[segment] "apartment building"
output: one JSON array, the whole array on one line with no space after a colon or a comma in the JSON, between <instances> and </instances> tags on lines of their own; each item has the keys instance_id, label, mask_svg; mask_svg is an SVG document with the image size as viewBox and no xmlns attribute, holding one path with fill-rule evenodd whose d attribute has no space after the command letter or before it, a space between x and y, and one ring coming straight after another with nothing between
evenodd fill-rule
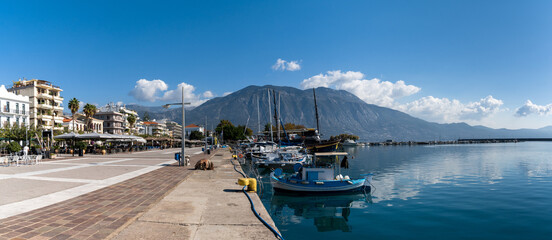
<instances>
[{"instance_id":1,"label":"apartment building","mask_svg":"<svg viewBox=\"0 0 552 240\"><path fill-rule=\"evenodd\" d=\"M29 112L30 102L28 96L23 96L8 92L4 85L0 85L0 127L4 127L7 125L11 126L15 125L22 126L29 126Z\"/></svg>"},{"instance_id":2,"label":"apartment building","mask_svg":"<svg viewBox=\"0 0 552 240\"><path fill-rule=\"evenodd\" d=\"M15 82L11 88L7 89L9 92L28 97L30 102L29 113L29 120L30 124L43 129L63 130L63 97L61 97L61 92L63 91L59 86L53 85L51 82L43 80L33 79L31 80L22 80Z\"/></svg>"},{"instance_id":3,"label":"apartment building","mask_svg":"<svg viewBox=\"0 0 552 240\"><path fill-rule=\"evenodd\" d=\"M150 121L148 122L143 122L139 125L143 126L144 131L140 132L140 133L154 136L160 136L169 135L169 132L165 124L161 122Z\"/></svg>"},{"instance_id":4,"label":"apartment building","mask_svg":"<svg viewBox=\"0 0 552 240\"><path fill-rule=\"evenodd\" d=\"M181 139L182 137L182 126L177 123L173 121L166 121L165 124L172 137Z\"/></svg>"},{"instance_id":5,"label":"apartment building","mask_svg":"<svg viewBox=\"0 0 552 240\"><path fill-rule=\"evenodd\" d=\"M110 103L100 108L100 112L118 112L122 114L123 116L123 124L122 122L123 132L133 133L131 132L138 132L136 127L136 123L138 123L139 119L140 119L138 113L135 111L128 109L124 104L120 103ZM131 127L128 118L132 114L136 119L135 125Z\"/></svg>"},{"instance_id":6,"label":"apartment building","mask_svg":"<svg viewBox=\"0 0 552 240\"><path fill-rule=\"evenodd\" d=\"M123 125L124 121L125 121L122 113L115 111L101 111L100 109L100 111L95 114L94 113L94 118L101 120L103 120L103 133L118 134L123 134L124 129Z\"/></svg>"}]
</instances>

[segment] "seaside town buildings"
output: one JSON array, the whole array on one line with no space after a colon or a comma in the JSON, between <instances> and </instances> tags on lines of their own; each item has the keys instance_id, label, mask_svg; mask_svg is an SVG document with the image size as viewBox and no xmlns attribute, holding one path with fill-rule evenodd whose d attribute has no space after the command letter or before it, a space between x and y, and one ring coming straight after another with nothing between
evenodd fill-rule
<instances>
[{"instance_id":1,"label":"seaside town buildings","mask_svg":"<svg viewBox=\"0 0 552 240\"><path fill-rule=\"evenodd\" d=\"M94 118L101 120L103 120L103 131L104 133L115 134L123 134L124 128L123 126L124 120L123 114L119 112L111 111L107 111L103 112L101 111L94 114Z\"/></svg>"},{"instance_id":2,"label":"seaside town buildings","mask_svg":"<svg viewBox=\"0 0 552 240\"><path fill-rule=\"evenodd\" d=\"M0 85L0 127L5 127L6 125L13 126L14 124L20 126L29 126L30 118L30 102L28 96L23 96L8 92L4 85Z\"/></svg>"},{"instance_id":3,"label":"seaside town buildings","mask_svg":"<svg viewBox=\"0 0 552 240\"><path fill-rule=\"evenodd\" d=\"M120 113L122 117L121 127L123 133L138 133L136 126L140 118L137 112L129 109L124 105L120 103L110 103L100 108L99 107L99 112L104 113ZM131 114L137 119L133 127L129 122L128 118ZM106 133L111 133L110 131L120 130L117 127L117 129L109 127L105 128ZM110 125L114 124L118 125L119 121L114 122L107 124Z\"/></svg>"},{"instance_id":4,"label":"seaside town buildings","mask_svg":"<svg viewBox=\"0 0 552 240\"><path fill-rule=\"evenodd\" d=\"M185 127L185 131L186 137L188 140L190 135L192 131L198 131L205 135L204 127L199 126L195 124L190 124Z\"/></svg>"},{"instance_id":5,"label":"seaside town buildings","mask_svg":"<svg viewBox=\"0 0 552 240\"><path fill-rule=\"evenodd\" d=\"M144 131L139 133L153 136L170 136L170 134L164 122L161 121L157 122L154 120L152 121L143 122L142 121L141 126L142 124Z\"/></svg>"},{"instance_id":6,"label":"seaside town buildings","mask_svg":"<svg viewBox=\"0 0 552 240\"><path fill-rule=\"evenodd\" d=\"M52 129L62 131L63 117L63 98L61 95L62 90L59 86L53 85L51 82L43 80L34 79L30 80L20 80L14 83L12 87L6 90L15 94L29 97L29 122L30 124L43 129Z\"/></svg>"},{"instance_id":7,"label":"seaside town buildings","mask_svg":"<svg viewBox=\"0 0 552 240\"><path fill-rule=\"evenodd\" d=\"M75 132L83 132L88 131L98 133L104 133L104 131L103 127L104 121L99 119L93 118L93 117L88 120L87 119L85 115L80 113L76 113L75 116ZM63 124L64 130L66 130L72 132L73 130L73 121L72 117L67 117L63 120ZM87 122L90 121L90 124L88 128L87 126Z\"/></svg>"},{"instance_id":8,"label":"seaside town buildings","mask_svg":"<svg viewBox=\"0 0 552 240\"><path fill-rule=\"evenodd\" d=\"M182 138L182 126L179 124L173 121L166 121L165 123L169 132L171 133L172 137L180 139Z\"/></svg>"}]
</instances>

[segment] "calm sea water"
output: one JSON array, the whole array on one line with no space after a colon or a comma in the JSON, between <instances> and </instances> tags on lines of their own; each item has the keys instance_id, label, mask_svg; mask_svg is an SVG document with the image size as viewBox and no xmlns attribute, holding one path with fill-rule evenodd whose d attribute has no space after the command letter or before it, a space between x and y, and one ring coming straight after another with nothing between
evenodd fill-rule
<instances>
[{"instance_id":1,"label":"calm sea water","mask_svg":"<svg viewBox=\"0 0 552 240\"><path fill-rule=\"evenodd\" d=\"M262 200L285 239L552 239L552 143L544 142L528 143L419 146L387 146L346 148L355 158L349 161L350 169L342 170L342 174L357 177L364 173L374 173L372 194L313 197L282 196L273 194L267 174L263 179Z\"/></svg>"}]
</instances>

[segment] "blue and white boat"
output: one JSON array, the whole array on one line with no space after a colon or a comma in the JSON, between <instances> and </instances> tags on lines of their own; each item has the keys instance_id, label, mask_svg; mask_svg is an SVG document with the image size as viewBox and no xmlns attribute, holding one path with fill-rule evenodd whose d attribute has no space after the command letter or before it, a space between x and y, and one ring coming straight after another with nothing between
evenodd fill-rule
<instances>
[{"instance_id":1,"label":"blue and white boat","mask_svg":"<svg viewBox=\"0 0 552 240\"><path fill-rule=\"evenodd\" d=\"M367 174L364 178L356 179L351 179L347 176L335 175L335 171L333 167L304 167L297 165L295 168L296 173L292 175L283 174L282 169L277 169L270 174L273 188L275 191L305 193L338 193L360 191L370 191L372 174ZM316 161L316 157L325 156L345 156L348 154L346 153L333 152L335 153L314 153L314 164Z\"/></svg>"}]
</instances>

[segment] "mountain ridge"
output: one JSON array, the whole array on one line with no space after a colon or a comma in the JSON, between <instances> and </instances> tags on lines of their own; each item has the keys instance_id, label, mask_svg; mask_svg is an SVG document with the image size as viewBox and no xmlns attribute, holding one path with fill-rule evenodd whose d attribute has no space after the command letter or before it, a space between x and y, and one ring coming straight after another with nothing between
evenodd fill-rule
<instances>
[{"instance_id":1,"label":"mountain ridge","mask_svg":"<svg viewBox=\"0 0 552 240\"><path fill-rule=\"evenodd\" d=\"M399 111L366 103L352 93L342 90L320 87L316 89L317 102L320 119L320 131L324 138L343 133L358 135L364 141L383 141L388 140L409 141L454 140L461 138L479 138L542 137L552 137L552 126L536 129L513 130L503 129L494 129L482 126L471 126L465 123L454 123L442 124L430 122L414 117ZM201 125L207 124L207 129L213 129L221 119L229 120L236 125L246 125L256 133L259 129L257 107L257 98L259 102L260 129L264 130L264 126L269 120L269 115L274 115L274 97L268 98L268 90L272 96L272 90L276 91L277 97L276 102L280 102L281 120L286 123L302 124L308 127L316 127L313 96L312 89L301 90L293 87L268 85L262 86L251 85L225 96L213 98L197 107L186 111L186 123L193 123ZM137 105L127 105L128 108L135 110L142 116L147 111L151 118L160 119L165 118L181 123L181 108L165 109L158 107L148 107Z\"/></svg>"}]
</instances>

